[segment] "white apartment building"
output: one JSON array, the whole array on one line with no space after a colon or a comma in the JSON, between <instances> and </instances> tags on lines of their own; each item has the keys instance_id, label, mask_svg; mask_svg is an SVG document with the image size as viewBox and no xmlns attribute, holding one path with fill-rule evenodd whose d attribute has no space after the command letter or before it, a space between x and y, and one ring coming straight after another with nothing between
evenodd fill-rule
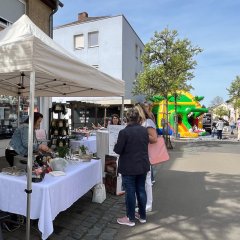
<instances>
[{"instance_id":1,"label":"white apartment building","mask_svg":"<svg viewBox=\"0 0 240 240\"><path fill-rule=\"evenodd\" d=\"M132 96L133 83L139 73L144 68L140 58L144 49L144 45L140 38L123 15L113 16L93 17L89 17L87 12L78 13L78 17L77 21L53 28L53 39L63 47L82 61L114 77L125 81L125 103L130 103L141 100L141 97ZM88 100L93 100L98 103L114 104L121 104L121 98L115 98L108 99L104 98L88 98ZM80 98L78 100L87 101L87 99ZM60 99L53 98L53 101Z\"/></svg>"}]
</instances>

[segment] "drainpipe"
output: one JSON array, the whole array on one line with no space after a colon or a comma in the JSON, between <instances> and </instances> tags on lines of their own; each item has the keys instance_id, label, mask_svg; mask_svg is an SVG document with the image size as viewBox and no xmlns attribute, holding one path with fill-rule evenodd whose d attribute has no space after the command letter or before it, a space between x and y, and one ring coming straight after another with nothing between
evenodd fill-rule
<instances>
[{"instance_id":1,"label":"drainpipe","mask_svg":"<svg viewBox=\"0 0 240 240\"><path fill-rule=\"evenodd\" d=\"M44 116L44 118L42 122L41 127L46 128L44 129L49 129L49 125L50 113L49 109L51 108L52 104L52 98L50 97L40 97L40 110L41 112ZM63 5L59 0L55 0L55 7L52 11L49 16L49 35L52 39L53 37L53 16L58 10L58 6L63 7Z\"/></svg>"},{"instance_id":2,"label":"drainpipe","mask_svg":"<svg viewBox=\"0 0 240 240\"><path fill-rule=\"evenodd\" d=\"M49 35L52 39L53 37L53 16L58 10L58 6L62 7L64 6L63 3L62 3L58 0L56 0L56 5L54 10L53 8L53 10L49 16Z\"/></svg>"}]
</instances>

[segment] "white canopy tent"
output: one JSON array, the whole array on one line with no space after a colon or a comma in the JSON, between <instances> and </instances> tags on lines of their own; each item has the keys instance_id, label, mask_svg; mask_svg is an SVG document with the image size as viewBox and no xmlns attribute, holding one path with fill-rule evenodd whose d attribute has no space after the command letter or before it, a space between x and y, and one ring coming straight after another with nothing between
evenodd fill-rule
<instances>
[{"instance_id":1,"label":"white canopy tent","mask_svg":"<svg viewBox=\"0 0 240 240\"><path fill-rule=\"evenodd\" d=\"M56 43L36 26L25 14L20 19L11 26L0 32L0 76L1 92L10 95L29 95L29 82L30 72L36 72L36 77L35 96L47 96L51 97L56 96L81 96L85 97L100 96L124 96L124 81L116 79L100 71L81 62L74 56L69 53ZM22 72L24 76L24 83L19 79Z\"/></svg>"},{"instance_id":2,"label":"white canopy tent","mask_svg":"<svg viewBox=\"0 0 240 240\"><path fill-rule=\"evenodd\" d=\"M41 30L24 14L20 19L11 26L0 32L0 94L15 96L29 96L30 100L29 129L28 162L27 199L27 233L26 239L30 239L30 203L32 187L31 183L32 179L32 158L33 122L34 100L34 96L44 96L48 97L59 96L73 97L112 96L124 96L124 81L116 79L96 69L81 62L56 43Z\"/></svg>"}]
</instances>

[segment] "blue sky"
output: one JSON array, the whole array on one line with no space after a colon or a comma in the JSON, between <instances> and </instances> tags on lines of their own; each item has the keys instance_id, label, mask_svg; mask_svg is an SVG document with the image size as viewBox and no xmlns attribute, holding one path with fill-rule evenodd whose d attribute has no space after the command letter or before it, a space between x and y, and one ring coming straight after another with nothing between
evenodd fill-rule
<instances>
[{"instance_id":1,"label":"blue sky","mask_svg":"<svg viewBox=\"0 0 240 240\"><path fill-rule=\"evenodd\" d=\"M129 22L143 42L147 43L157 30L159 32L167 27L171 30L176 29L179 34L179 38L188 38L194 46L202 47L204 51L195 58L198 64L194 72L195 76L191 83L195 89L191 92L195 95L204 96L203 104L208 105L216 96L220 96L225 100L229 99L226 89L240 72L240 13L239 15L240 4L240 0L150 0L146 1L132 0L60 0L64 5L54 16L54 26L56 26L71 22L76 21L78 13L86 11L91 16L111 16L123 14Z\"/></svg>"}]
</instances>

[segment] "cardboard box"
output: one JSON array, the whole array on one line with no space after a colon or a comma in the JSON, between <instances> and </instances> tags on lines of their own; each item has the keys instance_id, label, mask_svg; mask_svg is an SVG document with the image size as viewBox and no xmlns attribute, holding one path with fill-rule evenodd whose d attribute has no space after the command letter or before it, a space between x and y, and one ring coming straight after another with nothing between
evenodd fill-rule
<instances>
[{"instance_id":1,"label":"cardboard box","mask_svg":"<svg viewBox=\"0 0 240 240\"><path fill-rule=\"evenodd\" d=\"M117 176L117 157L115 156L109 155L105 155L105 165L104 169L106 175L107 174L114 176Z\"/></svg>"},{"instance_id":2,"label":"cardboard box","mask_svg":"<svg viewBox=\"0 0 240 240\"><path fill-rule=\"evenodd\" d=\"M122 187L122 181L121 176L114 176L111 174L107 174L106 172L105 178L105 182L106 192L116 195L119 195L124 194L124 191Z\"/></svg>"},{"instance_id":3,"label":"cardboard box","mask_svg":"<svg viewBox=\"0 0 240 240\"><path fill-rule=\"evenodd\" d=\"M104 167L105 175L105 181L106 192L116 195L120 195L124 193L123 189L122 188L122 180L121 176L118 175L117 170L117 163L118 159L117 156L107 155L105 155L105 169Z\"/></svg>"}]
</instances>

